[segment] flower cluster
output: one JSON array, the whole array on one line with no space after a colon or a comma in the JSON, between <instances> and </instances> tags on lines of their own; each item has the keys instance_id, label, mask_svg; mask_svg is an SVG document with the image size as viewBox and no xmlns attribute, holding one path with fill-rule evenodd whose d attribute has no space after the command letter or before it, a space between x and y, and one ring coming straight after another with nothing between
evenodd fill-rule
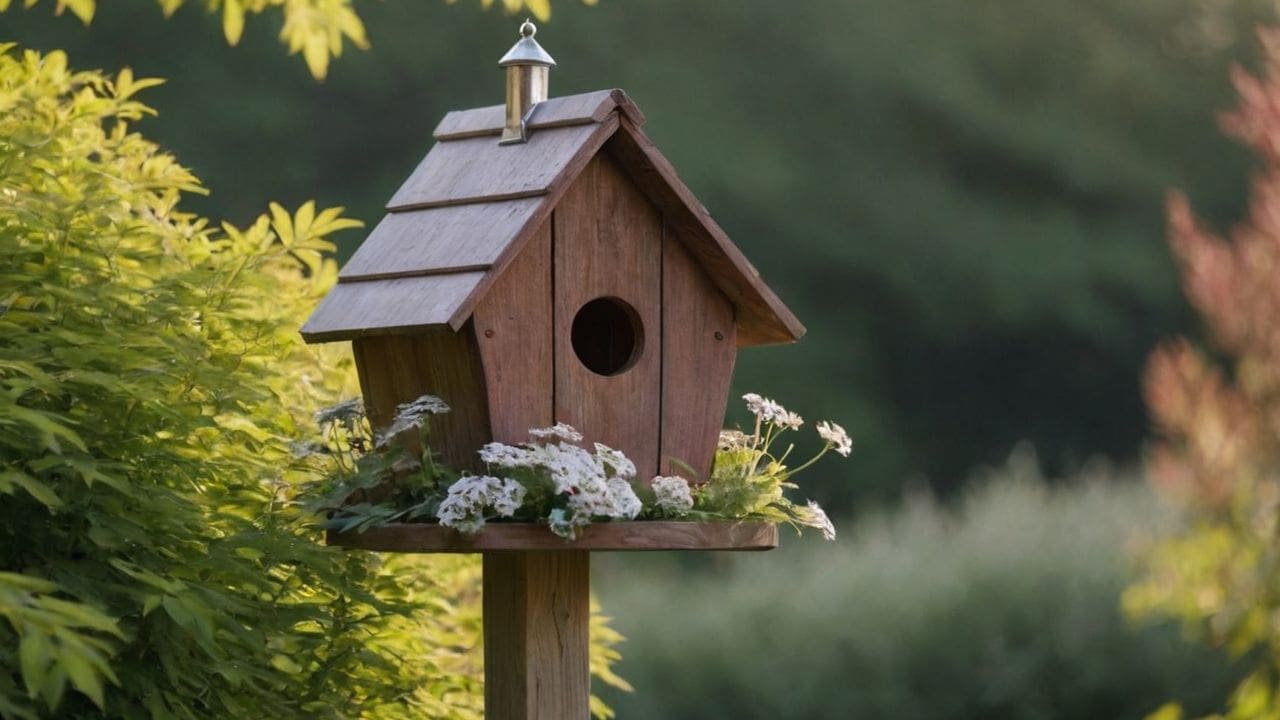
<instances>
[{"instance_id":1,"label":"flower cluster","mask_svg":"<svg viewBox=\"0 0 1280 720\"><path fill-rule=\"evenodd\" d=\"M623 453L596 442L593 453L570 443L582 440L582 434L562 423L553 427L530 430L530 435L539 441L517 446L491 442L480 450L480 458L491 470L498 469L519 477L529 485L536 486L540 496L548 494L551 508L546 517L549 527L558 534L571 538L594 519L634 519L644 509L631 484L636 474L636 467Z\"/></svg>"},{"instance_id":2,"label":"flower cluster","mask_svg":"<svg viewBox=\"0 0 1280 720\"><path fill-rule=\"evenodd\" d=\"M441 525L469 533L479 532L488 517L512 517L522 505L526 492L524 486L513 480L487 476L464 476L451 485L437 512L437 517Z\"/></svg>"},{"instance_id":3,"label":"flower cluster","mask_svg":"<svg viewBox=\"0 0 1280 720\"><path fill-rule=\"evenodd\" d=\"M384 447L400 434L411 429L422 429L426 427L426 421L432 416L450 412L450 407L442 400L436 396L425 394L408 403L397 405L396 413L390 425L377 436L376 447Z\"/></svg>"},{"instance_id":4,"label":"flower cluster","mask_svg":"<svg viewBox=\"0 0 1280 720\"><path fill-rule=\"evenodd\" d=\"M659 476L652 479L651 487L655 495L655 508L664 514L676 516L685 514L692 510L694 505L694 498L689 484L683 477L675 476Z\"/></svg>"},{"instance_id":5,"label":"flower cluster","mask_svg":"<svg viewBox=\"0 0 1280 720\"><path fill-rule=\"evenodd\" d=\"M743 396L748 408L757 418L757 422L771 423L781 428L793 430L798 430L804 422L801 416L788 410L777 402L754 393L748 393Z\"/></svg>"}]
</instances>

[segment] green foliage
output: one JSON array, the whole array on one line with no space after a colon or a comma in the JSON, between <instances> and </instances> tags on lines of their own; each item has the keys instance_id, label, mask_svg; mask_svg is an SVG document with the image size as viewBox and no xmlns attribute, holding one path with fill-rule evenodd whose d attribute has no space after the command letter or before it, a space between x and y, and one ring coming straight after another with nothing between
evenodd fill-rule
<instances>
[{"instance_id":1,"label":"green foliage","mask_svg":"<svg viewBox=\"0 0 1280 720\"><path fill-rule=\"evenodd\" d=\"M699 563L688 557L604 557L593 567L605 605L617 614L619 628L631 636L621 670L636 687L635 694L608 697L622 718L680 720L703 718L897 720L1088 720L1141 717L1172 697L1197 712L1219 704L1240 675L1223 654L1184 641L1173 624L1136 626L1124 619L1117 602L1128 577L1128 550L1170 530L1170 516L1142 485L1099 472L1049 488L1036 470L1034 458L1020 451L1003 471L979 480L952 510L918 496L897 512L867 516L845 526L837 543L789 542L768 554L718 555Z\"/></svg>"},{"instance_id":2,"label":"green foliage","mask_svg":"<svg viewBox=\"0 0 1280 720\"><path fill-rule=\"evenodd\" d=\"M1232 77L1240 95L1238 108L1223 117L1224 130L1253 149L1262 166L1252 182L1248 216L1223 238L1194 218L1186 197L1176 194L1169 203L1170 243L1181 264L1186 294L1205 320L1222 362L1206 356L1185 339L1167 343L1152 354L1146 378L1147 399L1162 439L1150 457L1153 481L1189 516L1188 528L1147 554L1141 578L1126 592L1125 607L1136 616L1174 616L1197 635L1225 647L1238 656L1250 653L1251 675L1236 689L1225 716L1237 720L1263 720L1280 717L1280 596L1280 428L1280 296L1276 292L1275 268L1280 265L1280 229L1274 220L1280 209L1280 188L1275 179L1280 166L1280 118L1274 110L1280 98L1280 28L1260 32L1266 52L1266 72L1258 78L1238 69Z\"/></svg>"},{"instance_id":3,"label":"green foliage","mask_svg":"<svg viewBox=\"0 0 1280 720\"><path fill-rule=\"evenodd\" d=\"M342 55L344 40L361 49L367 49L369 45L364 24L353 8L354 0L200 0L209 14L220 14L223 32L228 43L233 46L239 43L244 31L246 14L261 14L270 9L281 12L283 22L279 37L291 55L301 53L310 72L317 80L323 80L327 74L331 58L336 59ZM526 10L540 20L549 20L551 13L550 0L501 0L508 15ZM55 11L58 15L68 9L85 24L89 24L97 11L97 0L56 0ZM170 16L185 4L188 0L156 0L165 17ZM14 0L0 0L0 12L7 11ZM22 0L23 7L33 7L39 0ZM486 10L494 4L494 0L480 0ZM584 4L593 5L598 0L583 0Z\"/></svg>"},{"instance_id":4,"label":"green foliage","mask_svg":"<svg viewBox=\"0 0 1280 720\"><path fill-rule=\"evenodd\" d=\"M291 214L276 204L246 228L215 224L181 209L184 194L204 191L191 173L132 129L132 122L152 112L133 95L156 81L69 70L64 54L24 51L0 46L0 302L0 715L9 718L407 717L476 718L480 711L479 566L473 559L389 559L325 548L295 490L313 475L292 453L288 441L310 422L316 400L329 399L353 384L350 358L302 346L296 326L336 277L327 235L357 225L334 208L319 211L309 202ZM592 647L604 665L617 637L604 635Z\"/></svg>"}]
</instances>

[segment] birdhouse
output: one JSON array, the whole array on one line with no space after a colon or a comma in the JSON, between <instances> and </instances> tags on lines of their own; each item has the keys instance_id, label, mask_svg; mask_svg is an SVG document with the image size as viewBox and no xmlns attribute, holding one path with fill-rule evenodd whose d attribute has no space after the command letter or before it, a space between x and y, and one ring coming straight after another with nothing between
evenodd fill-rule
<instances>
[{"instance_id":1,"label":"birdhouse","mask_svg":"<svg viewBox=\"0 0 1280 720\"><path fill-rule=\"evenodd\" d=\"M369 417L376 428L388 424L396 406L428 392L448 400L454 411L433 421L433 443L446 461L461 468L475 465L477 448L490 441L523 443L529 429L565 422L593 440L621 450L636 463L638 475L707 473L722 423L737 348L796 341L805 330L685 185L643 131L645 117L624 92L612 89L546 100L550 56L534 41L532 25L524 25L522 38L501 62L508 74L507 105L449 112L434 130L435 145L389 201L386 215L341 270L336 284L301 330L307 342L351 340Z\"/></svg>"},{"instance_id":2,"label":"birdhouse","mask_svg":"<svg viewBox=\"0 0 1280 720\"><path fill-rule=\"evenodd\" d=\"M386 215L341 270L336 284L301 330L307 342L351 340L368 415L374 427L387 427L398 405L428 393L448 400L453 412L432 418L431 447L455 468L475 467L478 449L488 442L523 443L530 429L567 422L593 441L621 450L635 463L641 481L660 473L705 478L712 464L738 347L795 342L805 329L763 281L644 133L645 117L623 91L611 90L547 99L551 58L534 39L534 27L526 21L519 41L499 63L507 73L506 104L448 113L434 130L435 145L389 201ZM362 532L330 533L330 543L385 552L484 552L485 704L489 720L585 720L589 715L589 552L596 550L763 550L777 545L773 523L642 522L594 523L570 543L541 525L491 523L472 538L433 523L392 524Z\"/></svg>"}]
</instances>

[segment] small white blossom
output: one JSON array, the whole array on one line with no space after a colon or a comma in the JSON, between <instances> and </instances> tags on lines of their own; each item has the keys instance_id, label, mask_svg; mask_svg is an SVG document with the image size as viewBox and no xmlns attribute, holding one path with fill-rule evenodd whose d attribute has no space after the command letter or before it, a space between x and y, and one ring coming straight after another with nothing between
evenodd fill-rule
<instances>
[{"instance_id":1,"label":"small white blossom","mask_svg":"<svg viewBox=\"0 0 1280 720\"><path fill-rule=\"evenodd\" d=\"M823 440L830 444L837 453L846 457L850 455L852 448L851 440L844 428L834 422L822 421L816 424L816 431Z\"/></svg>"},{"instance_id":2,"label":"small white blossom","mask_svg":"<svg viewBox=\"0 0 1280 720\"><path fill-rule=\"evenodd\" d=\"M391 424L378 436L378 446L384 446L401 433L421 426L430 416L449 412L450 408L446 403L436 396L425 394L410 402L398 405L396 413Z\"/></svg>"},{"instance_id":3,"label":"small white blossom","mask_svg":"<svg viewBox=\"0 0 1280 720\"><path fill-rule=\"evenodd\" d=\"M613 471L614 475L628 480L636 476L636 467L622 452L599 443L595 443L596 457Z\"/></svg>"},{"instance_id":4,"label":"small white blossom","mask_svg":"<svg viewBox=\"0 0 1280 720\"><path fill-rule=\"evenodd\" d=\"M802 426L804 422L802 417L796 413L784 409L771 421L778 426L786 429L797 430Z\"/></svg>"},{"instance_id":5,"label":"small white blossom","mask_svg":"<svg viewBox=\"0 0 1280 720\"><path fill-rule=\"evenodd\" d=\"M798 414L790 412L780 404L773 400L754 393L749 393L742 396L749 410L762 422L771 423L783 428L792 429L798 429L803 423L803 419Z\"/></svg>"},{"instance_id":6,"label":"small white blossom","mask_svg":"<svg viewBox=\"0 0 1280 720\"><path fill-rule=\"evenodd\" d=\"M315 421L321 425L333 422L352 421L363 415L363 406L360 398L352 398L321 409L315 413Z\"/></svg>"},{"instance_id":7,"label":"small white blossom","mask_svg":"<svg viewBox=\"0 0 1280 720\"><path fill-rule=\"evenodd\" d=\"M724 430L720 432L718 440L718 448L724 450L735 450L750 447L751 437L738 430Z\"/></svg>"},{"instance_id":8,"label":"small white blossom","mask_svg":"<svg viewBox=\"0 0 1280 720\"><path fill-rule=\"evenodd\" d=\"M506 468L529 467L533 464L533 453L528 449L496 442L491 442L482 447L478 452L480 459L488 465Z\"/></svg>"},{"instance_id":9,"label":"small white blossom","mask_svg":"<svg viewBox=\"0 0 1280 720\"><path fill-rule=\"evenodd\" d=\"M465 533L474 533L483 527L487 516L511 517L521 507L526 491L521 484L513 480L487 476L464 476L449 487L447 494L437 510L437 517L441 525L453 528Z\"/></svg>"},{"instance_id":10,"label":"small white blossom","mask_svg":"<svg viewBox=\"0 0 1280 720\"><path fill-rule=\"evenodd\" d=\"M583 435L574 428L566 423L560 422L551 427L539 428L534 428L529 430L529 435L538 440L561 440L574 443L583 441Z\"/></svg>"},{"instance_id":11,"label":"small white blossom","mask_svg":"<svg viewBox=\"0 0 1280 720\"><path fill-rule=\"evenodd\" d=\"M824 538L829 541L834 541L836 538L836 531L832 522L824 510L814 501L810 500L807 504L806 509L809 516L807 524L820 530Z\"/></svg>"},{"instance_id":12,"label":"small white blossom","mask_svg":"<svg viewBox=\"0 0 1280 720\"><path fill-rule=\"evenodd\" d=\"M694 502L688 482L682 477L676 476L658 476L652 479L651 486L655 494L655 506L666 514L681 515L686 513L692 509Z\"/></svg>"}]
</instances>

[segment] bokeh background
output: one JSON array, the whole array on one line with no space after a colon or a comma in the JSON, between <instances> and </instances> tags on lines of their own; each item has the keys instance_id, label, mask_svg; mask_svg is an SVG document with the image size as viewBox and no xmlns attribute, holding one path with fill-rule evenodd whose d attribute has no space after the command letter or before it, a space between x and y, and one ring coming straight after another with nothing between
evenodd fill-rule
<instances>
[{"instance_id":1,"label":"bokeh background","mask_svg":"<svg viewBox=\"0 0 1280 720\"><path fill-rule=\"evenodd\" d=\"M1199 333L1166 248L1163 208L1168 189L1185 189L1201 216L1223 228L1242 212L1250 160L1217 132L1216 113L1232 103L1229 66L1254 62L1256 25L1276 21L1275 2L1246 0L1006 0L938 1L601 0L595 8L561 0L537 37L556 58L552 95L621 86L644 108L649 133L708 208L810 330L799 345L742 352L734 388L775 397L807 418L841 421L856 439L850 462L824 461L802 482L836 517L844 537L834 546L792 541L768 556L601 558L596 589L630 641L621 670L639 692L609 697L623 718L1083 718L1140 717L1173 696L1206 711L1220 704L1236 670L1223 656L1182 643L1173 628L1126 623L1117 607L1131 551L1170 522L1141 483L1140 461L1149 429L1139 382L1145 356L1163 336ZM206 214L245 225L271 200L343 205L372 227L384 203L427 151L434 125L446 110L501 103L503 78L494 63L515 38L516 19L468 0L359 2L374 47L345 53L320 84L280 48L275 16L252 19L238 48L227 48L216 19L191 5L165 21L151 1L137 0L96 19L91 30L44 7L0 14L0 35L40 49L67 48L73 64L169 78L146 96L160 116L145 121L148 134L175 152L214 192L190 204ZM363 237L358 230L341 238L344 258ZM727 422L746 421L735 405Z\"/></svg>"}]
</instances>

